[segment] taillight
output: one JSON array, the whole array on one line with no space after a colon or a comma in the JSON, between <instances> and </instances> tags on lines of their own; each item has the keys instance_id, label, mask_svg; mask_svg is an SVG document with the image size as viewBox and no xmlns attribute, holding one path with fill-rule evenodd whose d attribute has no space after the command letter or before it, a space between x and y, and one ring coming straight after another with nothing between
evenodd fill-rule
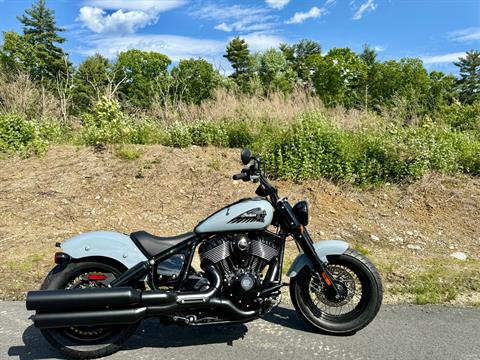
<instances>
[{"instance_id":1,"label":"taillight","mask_svg":"<svg viewBox=\"0 0 480 360\"><path fill-rule=\"evenodd\" d=\"M107 276L103 274L89 274L87 277L88 280L93 281L99 281L106 280L107 278Z\"/></svg>"}]
</instances>

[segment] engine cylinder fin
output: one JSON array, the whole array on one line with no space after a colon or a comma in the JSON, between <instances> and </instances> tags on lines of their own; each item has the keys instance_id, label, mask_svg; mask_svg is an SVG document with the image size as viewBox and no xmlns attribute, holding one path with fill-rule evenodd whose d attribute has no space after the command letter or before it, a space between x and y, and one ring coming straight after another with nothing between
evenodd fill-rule
<instances>
[{"instance_id":1,"label":"engine cylinder fin","mask_svg":"<svg viewBox=\"0 0 480 360\"><path fill-rule=\"evenodd\" d=\"M252 255L259 257L267 261L271 260L278 255L278 250L274 248L262 241L256 240L258 239L253 239L251 243L251 250L250 250Z\"/></svg>"}]
</instances>

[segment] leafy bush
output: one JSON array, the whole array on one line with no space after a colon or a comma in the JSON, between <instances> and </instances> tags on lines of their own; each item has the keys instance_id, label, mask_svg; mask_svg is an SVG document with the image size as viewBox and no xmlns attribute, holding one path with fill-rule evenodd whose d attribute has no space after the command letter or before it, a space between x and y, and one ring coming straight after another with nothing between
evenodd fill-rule
<instances>
[{"instance_id":1,"label":"leafy bush","mask_svg":"<svg viewBox=\"0 0 480 360\"><path fill-rule=\"evenodd\" d=\"M84 142L88 145L113 144L129 143L134 144L144 144L161 143L165 142L166 135L155 122L146 119L137 121L124 115L120 108L119 103L115 100L111 100L103 97L96 105L92 113L87 113L83 115L83 130L82 135Z\"/></svg>"},{"instance_id":2,"label":"leafy bush","mask_svg":"<svg viewBox=\"0 0 480 360\"><path fill-rule=\"evenodd\" d=\"M454 103L448 106L444 106L440 111L437 116L453 128L459 130L464 131L471 130L476 132L480 137L480 100L471 104L466 104Z\"/></svg>"},{"instance_id":3,"label":"leafy bush","mask_svg":"<svg viewBox=\"0 0 480 360\"><path fill-rule=\"evenodd\" d=\"M17 152L22 156L26 157L32 154L40 154L45 152L49 143L63 136L67 132L58 123L45 121L29 121L20 115L10 114L0 115L0 152L6 154Z\"/></svg>"},{"instance_id":4,"label":"leafy bush","mask_svg":"<svg viewBox=\"0 0 480 360\"><path fill-rule=\"evenodd\" d=\"M453 132L449 128L435 125L430 121L425 121L421 127L406 127L392 124L388 130L367 128L360 130L346 130L333 125L320 114L312 113L301 117L272 141L268 142L269 146L262 146L262 154L269 162L276 176L300 180L321 177L336 180L352 182L362 185L378 184L387 181L401 182L414 180L433 170L451 174L461 171L472 174L478 174L480 160L480 141L467 134ZM258 139L260 143L264 139Z\"/></svg>"},{"instance_id":5,"label":"leafy bush","mask_svg":"<svg viewBox=\"0 0 480 360\"><path fill-rule=\"evenodd\" d=\"M202 121L200 121L191 125L190 125L188 130L193 144L201 146L211 145L222 146L227 146L229 142L228 135L224 127L222 124Z\"/></svg>"},{"instance_id":6,"label":"leafy bush","mask_svg":"<svg viewBox=\"0 0 480 360\"><path fill-rule=\"evenodd\" d=\"M191 134L188 126L179 122L175 122L167 128L167 132L168 136L167 145L174 147L187 147L193 144Z\"/></svg>"}]
</instances>

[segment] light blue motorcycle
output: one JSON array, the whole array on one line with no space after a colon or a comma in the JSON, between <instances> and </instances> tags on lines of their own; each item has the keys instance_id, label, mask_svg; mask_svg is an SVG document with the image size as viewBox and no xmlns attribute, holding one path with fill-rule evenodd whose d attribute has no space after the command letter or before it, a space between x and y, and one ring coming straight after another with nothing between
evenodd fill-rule
<instances>
[{"instance_id":1,"label":"light blue motorcycle","mask_svg":"<svg viewBox=\"0 0 480 360\"><path fill-rule=\"evenodd\" d=\"M283 263L286 237L292 236L302 251L288 271L291 300L299 315L316 330L332 334L349 334L360 330L373 320L379 310L382 300L382 286L379 274L371 262L364 256L350 248L347 243L337 240L313 242L307 230L309 217L307 202L301 201L292 207L286 198L281 198L262 171L261 160L253 156L247 148L241 152L241 160L245 166L241 173L233 176L235 180L251 181L258 184L255 198L242 199L219 210L198 224L193 231L173 237L162 237L139 231L128 235L119 233L99 231L79 235L58 245L63 250L55 254L56 265L46 278L40 291L29 292L26 300L27 309L36 311L33 321L51 345L69 356L79 358L94 358L113 354L134 333L140 321L147 317L157 317L164 322L195 326L250 321L260 317L272 310L280 302ZM192 267L192 259L198 248L200 270Z\"/></svg>"}]
</instances>

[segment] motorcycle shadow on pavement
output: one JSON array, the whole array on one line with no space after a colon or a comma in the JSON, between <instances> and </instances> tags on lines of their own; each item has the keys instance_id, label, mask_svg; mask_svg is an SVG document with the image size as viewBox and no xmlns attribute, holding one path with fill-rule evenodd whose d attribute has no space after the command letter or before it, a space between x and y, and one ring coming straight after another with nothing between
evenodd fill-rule
<instances>
[{"instance_id":1,"label":"motorcycle shadow on pavement","mask_svg":"<svg viewBox=\"0 0 480 360\"><path fill-rule=\"evenodd\" d=\"M185 327L174 325L164 325L154 318L143 320L135 333L124 346L124 351L145 348L171 348L224 343L228 346L234 346L234 341L242 340L247 335L248 329L246 324L232 324L192 327ZM44 339L38 329L31 325L24 331L22 337L23 345L10 347L7 354L12 357L17 357L21 360L60 359L68 359L49 345ZM266 316L263 320L276 326L280 326L302 331L311 332L311 328L291 309L279 307Z\"/></svg>"}]
</instances>

